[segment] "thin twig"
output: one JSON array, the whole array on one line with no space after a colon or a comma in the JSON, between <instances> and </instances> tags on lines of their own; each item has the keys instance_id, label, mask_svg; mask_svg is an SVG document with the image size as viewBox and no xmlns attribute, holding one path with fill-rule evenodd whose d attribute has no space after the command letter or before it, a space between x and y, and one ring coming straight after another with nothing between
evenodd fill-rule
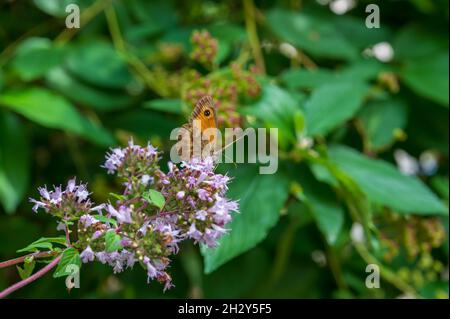
<instances>
[{"instance_id":1,"label":"thin twig","mask_svg":"<svg viewBox=\"0 0 450 319\"><path fill-rule=\"evenodd\" d=\"M61 258L61 255L60 255L47 265L34 274L27 278L7 288L1 292L0 293L0 299L4 298L15 291L27 285L35 280L39 278L48 272L58 264Z\"/></svg>"},{"instance_id":2,"label":"thin twig","mask_svg":"<svg viewBox=\"0 0 450 319\"><path fill-rule=\"evenodd\" d=\"M258 35L257 32L257 28L255 18L255 8L253 0L244 0L244 7L246 28L249 39L250 44L255 61L256 65L261 72L265 75L265 64Z\"/></svg>"},{"instance_id":3,"label":"thin twig","mask_svg":"<svg viewBox=\"0 0 450 319\"><path fill-rule=\"evenodd\" d=\"M54 252L47 251L49 252L45 252L33 253L2 262L0 262L0 268L8 267L9 266L24 262L25 259L29 257L40 258L52 256L58 253Z\"/></svg>"}]
</instances>

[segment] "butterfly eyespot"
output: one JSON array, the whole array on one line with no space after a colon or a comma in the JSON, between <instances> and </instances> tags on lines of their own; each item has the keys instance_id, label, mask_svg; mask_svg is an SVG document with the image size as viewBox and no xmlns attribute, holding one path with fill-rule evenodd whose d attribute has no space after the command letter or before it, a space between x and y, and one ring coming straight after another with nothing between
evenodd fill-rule
<instances>
[{"instance_id":1,"label":"butterfly eyespot","mask_svg":"<svg viewBox=\"0 0 450 319\"><path fill-rule=\"evenodd\" d=\"M210 115L210 111L209 110L205 110L204 112L204 116L208 117Z\"/></svg>"}]
</instances>

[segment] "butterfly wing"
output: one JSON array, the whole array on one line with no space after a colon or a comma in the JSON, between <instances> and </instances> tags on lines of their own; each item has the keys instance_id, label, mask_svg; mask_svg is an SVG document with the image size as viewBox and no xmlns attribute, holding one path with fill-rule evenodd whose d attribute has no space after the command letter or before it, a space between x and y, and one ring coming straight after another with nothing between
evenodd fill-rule
<instances>
[{"instance_id":1,"label":"butterfly wing","mask_svg":"<svg viewBox=\"0 0 450 319\"><path fill-rule=\"evenodd\" d=\"M216 109L213 102L212 97L208 95L206 95L199 99L192 113L190 120L191 123L195 121L195 120L199 120L201 124L201 131L210 128L217 128L217 122Z\"/></svg>"},{"instance_id":2,"label":"butterfly wing","mask_svg":"<svg viewBox=\"0 0 450 319\"><path fill-rule=\"evenodd\" d=\"M177 150L182 160L190 160L196 154L203 154L202 151L208 148L207 154L214 154L217 138L217 123L216 110L211 96L207 95L199 99L195 106L188 123L183 126L183 135L179 135L179 141L183 140L182 147L186 150L191 150L188 154L181 152L181 147ZM199 145L201 149L193 149L195 144L194 139L201 142ZM207 134L208 140L202 140L203 134Z\"/></svg>"}]
</instances>

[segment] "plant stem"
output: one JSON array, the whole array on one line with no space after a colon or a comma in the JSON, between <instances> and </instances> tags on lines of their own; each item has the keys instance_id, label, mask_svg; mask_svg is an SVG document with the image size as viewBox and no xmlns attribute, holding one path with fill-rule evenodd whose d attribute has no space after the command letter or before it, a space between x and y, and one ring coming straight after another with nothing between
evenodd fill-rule
<instances>
[{"instance_id":1,"label":"plant stem","mask_svg":"<svg viewBox=\"0 0 450 319\"><path fill-rule=\"evenodd\" d=\"M329 266L335 279L337 285L340 290L347 290L348 292L348 287L343 276L339 261L337 257L336 249L330 245L325 240L327 256Z\"/></svg>"},{"instance_id":2,"label":"plant stem","mask_svg":"<svg viewBox=\"0 0 450 319\"><path fill-rule=\"evenodd\" d=\"M92 19L100 13L106 6L110 5L111 1L109 0L100 0L95 2L89 7L84 10L80 16L80 23L82 27L89 23ZM66 28L54 39L55 43L62 44L66 43L81 29L73 28L70 29Z\"/></svg>"},{"instance_id":3,"label":"plant stem","mask_svg":"<svg viewBox=\"0 0 450 319\"><path fill-rule=\"evenodd\" d=\"M23 287L37 279L41 277L53 268L58 264L61 258L61 255L60 255L47 265L34 274L27 278L7 288L1 292L0 293L0 299L4 298L15 291Z\"/></svg>"},{"instance_id":4,"label":"plant stem","mask_svg":"<svg viewBox=\"0 0 450 319\"><path fill-rule=\"evenodd\" d=\"M109 31L114 45L116 49L124 58L127 62L133 69L133 70L151 90L154 88L156 80L151 72L143 62L137 57L130 52L126 50L126 43L121 35L120 28L114 8L112 6L105 8L105 14Z\"/></svg>"},{"instance_id":5,"label":"plant stem","mask_svg":"<svg viewBox=\"0 0 450 319\"><path fill-rule=\"evenodd\" d=\"M2 262L0 262L0 268L4 268L9 266L24 262L25 259L29 257L39 258L52 256L56 254L53 252L40 252L38 253L34 253L19 257L9 260Z\"/></svg>"},{"instance_id":6,"label":"plant stem","mask_svg":"<svg viewBox=\"0 0 450 319\"><path fill-rule=\"evenodd\" d=\"M264 74L266 72L265 68L265 64L261 48L260 42L258 37L256 24L255 19L255 8L253 0L244 0L244 7L246 28L249 40L253 55L256 65L260 71Z\"/></svg>"},{"instance_id":7,"label":"plant stem","mask_svg":"<svg viewBox=\"0 0 450 319\"><path fill-rule=\"evenodd\" d=\"M269 285L274 285L281 277L285 269L290 256L294 238L295 238L295 234L300 225L300 221L296 218L291 217L290 221L282 235L278 243L277 248L273 269L269 282Z\"/></svg>"},{"instance_id":8,"label":"plant stem","mask_svg":"<svg viewBox=\"0 0 450 319\"><path fill-rule=\"evenodd\" d=\"M360 243L355 243L354 245L357 251L367 264L374 264L379 266L380 270L381 277L383 278L394 286L401 291L407 294L409 294L417 298L421 298L421 297L412 286L405 282L395 273L388 268L383 265L372 255L370 253L364 245Z\"/></svg>"}]
</instances>

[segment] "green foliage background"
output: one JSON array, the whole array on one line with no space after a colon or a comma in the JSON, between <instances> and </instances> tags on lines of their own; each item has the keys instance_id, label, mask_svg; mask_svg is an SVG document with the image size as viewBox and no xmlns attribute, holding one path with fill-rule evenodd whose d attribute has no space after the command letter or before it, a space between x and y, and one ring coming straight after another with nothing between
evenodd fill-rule
<instances>
[{"instance_id":1,"label":"green foliage background","mask_svg":"<svg viewBox=\"0 0 450 319\"><path fill-rule=\"evenodd\" d=\"M259 175L254 164L220 167L234 177L228 196L240 200L241 214L236 215L230 226L232 230L215 250L203 250L184 244L171 269L176 287L165 294L157 283L147 285L145 272L138 268L115 276L109 267L96 263L82 267L81 288L67 292L62 279L52 279L50 274L15 293L13 297L109 298L194 297L390 298L402 295L430 298L448 297L448 10L448 1L356 1L357 6L344 15L337 15L315 1L182 1L32 0L0 3L0 261L18 256L16 251L40 237L57 235L56 222L43 213L33 214L27 197L36 197L36 186L60 184L75 175L88 183L96 202L105 201L109 193L120 187L99 167L109 146L125 144L131 134L140 144L150 140L167 154L173 142L169 141L169 132L185 121L187 101L181 94L179 71L188 66L204 74L209 72L189 59L191 31L206 29L219 41L219 52L209 76L221 79L231 61L244 59L243 69L254 63L266 72L258 76L262 92L255 98L239 98L237 110L248 125L279 128L280 160L278 173L271 175ZM437 171L430 175L405 176L397 169L393 154L396 149L403 149L417 158L426 150L434 152L438 161ZM366 56L365 49L384 41L392 45L395 57L388 64ZM65 29L66 3L80 4L82 28L78 31ZM366 5L373 2L380 4L381 29L369 29L364 26ZM367 263L375 263L381 266L381 289L368 289L365 285ZM0 290L19 280L16 268L0 269ZM359 228L354 225L363 225L365 242L355 241L351 234ZM297 49L290 57L280 46L293 45Z\"/></svg>"}]
</instances>

